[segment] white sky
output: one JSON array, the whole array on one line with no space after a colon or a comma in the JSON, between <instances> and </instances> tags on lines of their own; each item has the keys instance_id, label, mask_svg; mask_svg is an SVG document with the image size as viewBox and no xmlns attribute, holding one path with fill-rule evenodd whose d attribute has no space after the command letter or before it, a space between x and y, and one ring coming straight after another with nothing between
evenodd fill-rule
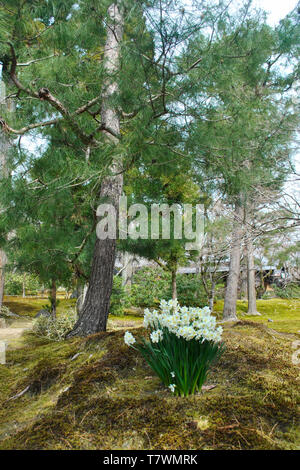
<instances>
[{"instance_id":1,"label":"white sky","mask_svg":"<svg viewBox=\"0 0 300 470\"><path fill-rule=\"evenodd\" d=\"M272 25L276 24L281 19L287 15L290 11L294 9L299 2L296 0L253 0L253 5L262 9L269 13L268 22Z\"/></svg>"},{"instance_id":2,"label":"white sky","mask_svg":"<svg viewBox=\"0 0 300 470\"><path fill-rule=\"evenodd\" d=\"M300 7L300 2L297 0L253 0L253 6L260 8L264 10L268 13L268 23L273 26L279 22L279 20L283 18L299 4ZM300 185L298 181L294 181L291 175L291 181L286 183L286 192L293 194L297 197L298 192L299 194ZM300 173L300 153L297 153L294 158L295 165L297 173Z\"/></svg>"}]
</instances>

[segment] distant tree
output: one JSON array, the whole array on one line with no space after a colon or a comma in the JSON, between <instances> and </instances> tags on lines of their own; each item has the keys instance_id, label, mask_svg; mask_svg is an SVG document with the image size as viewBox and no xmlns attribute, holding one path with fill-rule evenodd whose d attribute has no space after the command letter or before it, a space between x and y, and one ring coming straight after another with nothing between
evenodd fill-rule
<instances>
[{"instance_id":1,"label":"distant tree","mask_svg":"<svg viewBox=\"0 0 300 470\"><path fill-rule=\"evenodd\" d=\"M289 170L289 163L292 152L291 142L298 116L295 110L292 93L288 93L296 83L299 73L297 65L299 30L295 11L273 29L266 25L260 17L249 18L238 28L235 21L222 26L223 33L218 43L214 44L215 57L222 61L222 69L217 68L206 88L190 87L191 100L200 100L205 93L211 94L211 99L206 109L205 118L196 116L190 128L190 136L189 145L199 169L199 178L210 176L215 186L224 195L224 199L232 208L234 221L233 225L229 272L226 289L223 316L224 320L235 320L238 283L240 272L241 245L245 232L245 210L255 193L257 185L277 189L282 185ZM286 60L291 65L291 71L286 72L282 67L276 67L280 60ZM249 271L254 275L251 251L251 239L247 238L250 263ZM203 37L192 43L191 50L203 48ZM198 71L192 71L192 79L202 81ZM233 56L237 57L236 61L229 60ZM251 287L250 294L254 292Z\"/></svg>"}]
</instances>

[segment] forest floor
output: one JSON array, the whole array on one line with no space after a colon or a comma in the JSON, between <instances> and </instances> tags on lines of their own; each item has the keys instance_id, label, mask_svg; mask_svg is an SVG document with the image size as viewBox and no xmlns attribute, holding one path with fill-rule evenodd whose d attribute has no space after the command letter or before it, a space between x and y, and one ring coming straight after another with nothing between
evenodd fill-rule
<instances>
[{"instance_id":1,"label":"forest floor","mask_svg":"<svg viewBox=\"0 0 300 470\"><path fill-rule=\"evenodd\" d=\"M6 365L0 365L0 449L300 449L299 410L299 365L293 364L292 355L296 353L295 342L300 339L299 330L300 300L270 299L258 305L263 316L249 318L244 316L244 303L238 305L240 322L224 325L225 353L213 369L206 385L215 386L189 398L174 397L160 382L137 352L127 347L123 341L124 330L131 328L136 337L145 334L140 317L111 317L108 332L61 342L53 342L36 337L29 331L9 342ZM8 330L19 324L16 329L29 328L32 321L28 316L28 309L14 309L10 298L10 310L25 316L10 324ZM63 309L65 303L62 298L59 308ZM217 313L221 308L221 303L216 303ZM33 300L23 299L28 306ZM69 306L73 301L65 301Z\"/></svg>"}]
</instances>

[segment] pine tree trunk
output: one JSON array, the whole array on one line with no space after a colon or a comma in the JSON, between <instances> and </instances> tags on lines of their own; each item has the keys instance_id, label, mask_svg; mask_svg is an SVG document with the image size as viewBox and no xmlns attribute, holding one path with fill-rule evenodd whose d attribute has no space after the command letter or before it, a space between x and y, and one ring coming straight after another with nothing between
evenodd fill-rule
<instances>
[{"instance_id":1,"label":"pine tree trunk","mask_svg":"<svg viewBox=\"0 0 300 470\"><path fill-rule=\"evenodd\" d=\"M108 239L103 240L97 239L95 244L90 279L84 305L79 318L69 336L84 336L106 330L107 319L109 311L116 251L116 240ZM107 77L103 85L102 96L101 114L103 133L107 141L112 145L117 145L120 131L120 125L118 113L111 103L111 97L118 92L118 85L115 76L119 69L120 47L123 34L123 17L117 2L108 7L108 21L106 42L104 52L104 70ZM118 217L118 207L123 185L123 176L120 172L120 162L114 159L110 167L110 174L117 176L108 176L104 178L101 185L100 198L114 205Z\"/></svg>"},{"instance_id":2,"label":"pine tree trunk","mask_svg":"<svg viewBox=\"0 0 300 470\"><path fill-rule=\"evenodd\" d=\"M239 298L245 300L248 298L248 294L247 275L248 271L247 266L247 251L246 246L244 246L243 251L243 259L241 268L240 273L240 293Z\"/></svg>"},{"instance_id":3,"label":"pine tree trunk","mask_svg":"<svg viewBox=\"0 0 300 470\"><path fill-rule=\"evenodd\" d=\"M240 273L240 267L241 245L243 231L242 224L243 215L243 211L242 207L238 204L236 204L235 209L234 221L234 225L232 233L232 239L230 257L229 273L228 276L225 294L223 314L223 321L237 321L236 310L236 306L238 289L238 285Z\"/></svg>"},{"instance_id":4,"label":"pine tree trunk","mask_svg":"<svg viewBox=\"0 0 300 470\"><path fill-rule=\"evenodd\" d=\"M173 269L171 274L172 276L172 298L173 300L177 299L177 283L176 278L177 268Z\"/></svg>"},{"instance_id":5,"label":"pine tree trunk","mask_svg":"<svg viewBox=\"0 0 300 470\"><path fill-rule=\"evenodd\" d=\"M245 300L248 298L248 284L247 280L248 270L246 266L243 266L242 270L241 271L240 293L240 299Z\"/></svg>"},{"instance_id":6,"label":"pine tree trunk","mask_svg":"<svg viewBox=\"0 0 300 470\"><path fill-rule=\"evenodd\" d=\"M0 250L0 310L1 310L3 302L4 293L5 275L5 270L6 258L5 254L3 250Z\"/></svg>"},{"instance_id":7,"label":"pine tree trunk","mask_svg":"<svg viewBox=\"0 0 300 470\"><path fill-rule=\"evenodd\" d=\"M26 279L25 273L23 276L22 289L22 297L25 298L26 296L26 289L25 285Z\"/></svg>"},{"instance_id":8,"label":"pine tree trunk","mask_svg":"<svg viewBox=\"0 0 300 470\"><path fill-rule=\"evenodd\" d=\"M80 316L84 304L88 286L87 284L78 283L77 289L78 297L77 295L76 309L78 317Z\"/></svg>"},{"instance_id":9,"label":"pine tree trunk","mask_svg":"<svg viewBox=\"0 0 300 470\"><path fill-rule=\"evenodd\" d=\"M248 233L246 238L247 254L247 282L248 290L247 288L248 294L248 315L261 315L257 312L256 299L255 276L256 274L253 251L253 244L251 234Z\"/></svg>"},{"instance_id":10,"label":"pine tree trunk","mask_svg":"<svg viewBox=\"0 0 300 470\"><path fill-rule=\"evenodd\" d=\"M133 268L133 261L134 257L131 253L125 252L123 256L123 265L124 265L122 273L122 285L128 289L130 290L131 284L132 284Z\"/></svg>"},{"instance_id":11,"label":"pine tree trunk","mask_svg":"<svg viewBox=\"0 0 300 470\"><path fill-rule=\"evenodd\" d=\"M0 130L0 177L4 176L4 177L8 176L7 163L7 157L12 144L8 136L4 132ZM4 81L0 79L0 111L11 112L11 113L15 111L15 102L11 99L4 99L6 96L6 86ZM0 310L2 307L4 293L5 275L5 266L7 262L7 258L4 250L0 249Z\"/></svg>"},{"instance_id":12,"label":"pine tree trunk","mask_svg":"<svg viewBox=\"0 0 300 470\"><path fill-rule=\"evenodd\" d=\"M216 281L212 280L210 296L209 301L209 307L212 313L214 304L215 290L215 282Z\"/></svg>"},{"instance_id":13,"label":"pine tree trunk","mask_svg":"<svg viewBox=\"0 0 300 470\"><path fill-rule=\"evenodd\" d=\"M51 314L53 318L56 318L57 297L56 281L54 280L52 280L51 289L50 300L51 298Z\"/></svg>"}]
</instances>

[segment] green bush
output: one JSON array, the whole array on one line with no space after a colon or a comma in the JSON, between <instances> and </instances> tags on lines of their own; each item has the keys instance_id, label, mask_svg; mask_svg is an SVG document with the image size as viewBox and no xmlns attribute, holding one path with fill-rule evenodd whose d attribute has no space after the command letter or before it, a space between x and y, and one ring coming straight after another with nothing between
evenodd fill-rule
<instances>
[{"instance_id":1,"label":"green bush","mask_svg":"<svg viewBox=\"0 0 300 470\"><path fill-rule=\"evenodd\" d=\"M77 318L76 311L72 309L67 312L61 314L56 318L41 316L36 320L33 326L33 332L36 336L43 337L47 338L54 341L61 341L65 339L65 335L71 330L72 330L76 322Z\"/></svg>"},{"instance_id":2,"label":"green bush","mask_svg":"<svg viewBox=\"0 0 300 470\"><path fill-rule=\"evenodd\" d=\"M130 297L131 305L135 307L156 307L159 303L161 298L166 299L171 297L171 275L161 268L146 267L139 270L134 274L131 288Z\"/></svg>"},{"instance_id":3,"label":"green bush","mask_svg":"<svg viewBox=\"0 0 300 470\"><path fill-rule=\"evenodd\" d=\"M37 277L31 274L26 273L25 276L22 274L10 272L6 272L5 277L5 295L22 295L23 291L23 283L25 279L25 287L26 291L30 291L31 294L37 294L41 287L42 287Z\"/></svg>"},{"instance_id":4,"label":"green bush","mask_svg":"<svg viewBox=\"0 0 300 470\"><path fill-rule=\"evenodd\" d=\"M7 306L3 305L2 304L0 311L0 317L9 318L14 317L16 317L19 316L11 312L9 308Z\"/></svg>"},{"instance_id":5,"label":"green bush","mask_svg":"<svg viewBox=\"0 0 300 470\"><path fill-rule=\"evenodd\" d=\"M290 283L283 287L280 287L275 285L271 286L273 287L275 296L280 298L287 299L295 299L300 298L300 285L296 283Z\"/></svg>"},{"instance_id":6,"label":"green bush","mask_svg":"<svg viewBox=\"0 0 300 470\"><path fill-rule=\"evenodd\" d=\"M113 283L112 292L110 302L110 314L120 316L124 315L124 309L130 306L130 301L129 296L127 291L122 284L122 278L118 276L114 276Z\"/></svg>"},{"instance_id":7,"label":"green bush","mask_svg":"<svg viewBox=\"0 0 300 470\"><path fill-rule=\"evenodd\" d=\"M205 307L208 303L207 295L204 288L200 275L192 274L177 274L177 294L178 302L183 305L186 305L190 307Z\"/></svg>"},{"instance_id":8,"label":"green bush","mask_svg":"<svg viewBox=\"0 0 300 470\"><path fill-rule=\"evenodd\" d=\"M139 270L134 274L133 279L130 296L130 302L132 306L143 308L155 308L159 303L159 299L167 299L172 296L171 289L171 274L160 268L146 267ZM208 303L207 295L204 289L203 283L199 274L177 274L177 297L180 304L196 307L205 307ZM216 299L221 298L224 288L221 284L216 287Z\"/></svg>"}]
</instances>

